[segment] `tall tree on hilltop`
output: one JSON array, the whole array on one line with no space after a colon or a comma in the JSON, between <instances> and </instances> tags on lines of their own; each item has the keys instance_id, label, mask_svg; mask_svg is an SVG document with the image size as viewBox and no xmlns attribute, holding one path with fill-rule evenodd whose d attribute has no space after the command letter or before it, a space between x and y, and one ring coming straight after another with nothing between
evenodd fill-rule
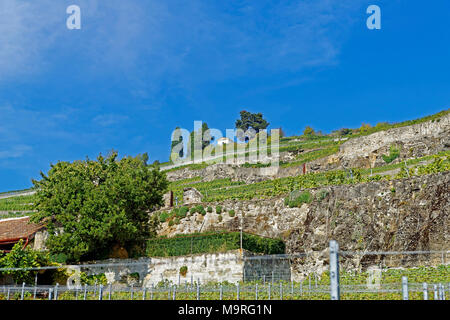
<instances>
[{"instance_id":1,"label":"tall tree on hilltop","mask_svg":"<svg viewBox=\"0 0 450 320\"><path fill-rule=\"evenodd\" d=\"M254 129L256 134L258 134L260 130L262 130L266 129L269 125L269 123L264 119L263 118L263 114L261 113L251 113L243 109L240 113L240 119L236 119L235 125L237 129L241 129L245 132L250 128ZM246 137L247 141L250 137Z\"/></svg>"}]
</instances>

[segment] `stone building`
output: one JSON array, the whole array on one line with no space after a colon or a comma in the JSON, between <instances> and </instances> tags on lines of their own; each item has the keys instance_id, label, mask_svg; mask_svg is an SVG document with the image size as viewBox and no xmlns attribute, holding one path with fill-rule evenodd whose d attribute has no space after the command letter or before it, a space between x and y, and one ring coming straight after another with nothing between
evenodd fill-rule
<instances>
[{"instance_id":1,"label":"stone building","mask_svg":"<svg viewBox=\"0 0 450 320\"><path fill-rule=\"evenodd\" d=\"M203 196L197 189L193 188L186 188L182 191L184 191L183 196L183 200L184 204L190 204L197 203L201 203L202 201Z\"/></svg>"}]
</instances>

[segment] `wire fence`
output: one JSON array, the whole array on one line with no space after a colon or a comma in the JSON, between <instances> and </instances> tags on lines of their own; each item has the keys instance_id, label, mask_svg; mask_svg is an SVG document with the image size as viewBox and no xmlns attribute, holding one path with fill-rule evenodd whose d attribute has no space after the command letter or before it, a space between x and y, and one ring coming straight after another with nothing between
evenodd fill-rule
<instances>
[{"instance_id":1,"label":"wire fence","mask_svg":"<svg viewBox=\"0 0 450 320\"><path fill-rule=\"evenodd\" d=\"M301 282L268 282L266 283L238 284L234 285L230 284L204 285L196 283L192 285L187 283L180 286L172 284L146 287L103 285L85 285L78 288L57 285L51 286L38 286L18 285L0 287L0 300L7 300L330 300L330 286L310 284ZM341 300L347 300L446 300L450 299L450 283L445 284L439 283L434 284L426 283L410 283L406 292L407 298L405 299L405 289L403 283L385 284L376 289L369 289L363 285L341 285Z\"/></svg>"}]
</instances>

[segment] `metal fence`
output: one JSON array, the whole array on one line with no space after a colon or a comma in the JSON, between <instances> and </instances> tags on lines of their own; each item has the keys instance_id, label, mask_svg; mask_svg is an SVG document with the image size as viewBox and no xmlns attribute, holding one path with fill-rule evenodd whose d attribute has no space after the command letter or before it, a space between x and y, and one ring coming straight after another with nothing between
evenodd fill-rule
<instances>
[{"instance_id":1,"label":"metal fence","mask_svg":"<svg viewBox=\"0 0 450 320\"><path fill-rule=\"evenodd\" d=\"M223 281L204 281L191 275L173 277L169 280L162 275L153 283L142 281L115 283L96 282L91 284L71 285L64 284L48 285L39 284L36 277L34 284L0 285L0 300L153 300L312 300L316 299L413 300L450 300L450 266L447 256L450 251L380 251L366 252L340 250L337 242L331 241L329 251L329 263L321 268L314 265L317 252L309 253L243 256L235 259L239 260L243 267L242 277L232 283L226 280L231 274L226 274ZM63 266L65 268L84 267L92 274L100 274L105 271L115 269L119 272L139 267L145 270L158 262L146 260L138 262L110 263L99 263L87 265ZM26 269L30 271L42 271L62 268L54 266ZM217 266L229 261L207 261ZM8 271L24 271L25 269L16 268Z\"/></svg>"},{"instance_id":2,"label":"metal fence","mask_svg":"<svg viewBox=\"0 0 450 320\"><path fill-rule=\"evenodd\" d=\"M0 300L7 300L326 300L330 299L330 285L319 285L297 282L266 282L265 284L261 283L218 284L219 285L197 284L192 285L186 284L181 286L170 284L162 286L138 287L131 286L127 287L119 287L111 285L85 285L80 288L56 285L52 286L6 286L0 287ZM340 289L340 299L365 299L406 300L412 299L429 300L450 300L450 284L408 283L406 278L402 283L381 285L377 290L369 289L363 285L342 285Z\"/></svg>"}]
</instances>

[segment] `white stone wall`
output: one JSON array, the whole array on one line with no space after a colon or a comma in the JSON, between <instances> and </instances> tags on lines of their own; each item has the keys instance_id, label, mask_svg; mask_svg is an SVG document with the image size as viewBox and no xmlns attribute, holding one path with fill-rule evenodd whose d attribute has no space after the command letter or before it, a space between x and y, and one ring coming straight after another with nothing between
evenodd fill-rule
<instances>
[{"instance_id":1,"label":"white stone wall","mask_svg":"<svg viewBox=\"0 0 450 320\"><path fill-rule=\"evenodd\" d=\"M273 275L276 279L282 279L288 281L291 279L291 270L289 261L284 259L251 259L244 261L242 257L254 256L254 254L244 250L242 254L239 250L232 250L223 253L207 254L201 254L186 256L155 258L125 259L110 259L102 261L96 261L89 264L99 264L99 266L81 267L81 271L86 272L88 275L105 273L109 283L111 283L116 286L136 285L149 287L158 285L158 283L168 281L173 284L180 285L195 283L205 284L209 282L225 282L236 283L243 280L254 280L258 279L263 280L263 275L268 282ZM184 276L180 274L180 270L183 266L187 266L187 272ZM139 279L137 283L135 278L129 276L134 273L139 273ZM110 264L110 266L105 266L105 264Z\"/></svg>"},{"instance_id":2,"label":"white stone wall","mask_svg":"<svg viewBox=\"0 0 450 320\"><path fill-rule=\"evenodd\" d=\"M203 254L188 256L161 258L151 258L152 262L149 266L149 273L144 280L144 285L147 286L155 285L165 279L177 285L180 280L180 284L200 281L202 284L210 282L219 282L226 281L234 283L243 280L244 263L242 259L239 250L235 250L224 253L210 254ZM185 276L180 275L180 268L187 265L187 272Z\"/></svg>"}]
</instances>

